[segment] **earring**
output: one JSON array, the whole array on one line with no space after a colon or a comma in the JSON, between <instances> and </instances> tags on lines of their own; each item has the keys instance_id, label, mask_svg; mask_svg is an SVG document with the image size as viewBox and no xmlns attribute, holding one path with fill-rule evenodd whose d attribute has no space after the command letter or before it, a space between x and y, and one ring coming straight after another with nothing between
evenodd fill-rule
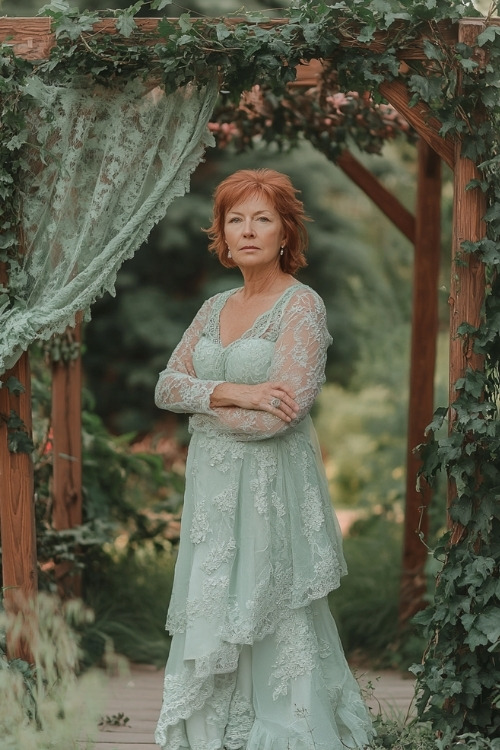
<instances>
[{"instance_id":1,"label":"earring","mask_svg":"<svg viewBox=\"0 0 500 750\"><path fill-rule=\"evenodd\" d=\"M227 256L230 260L232 257L232 255L230 250L228 248Z\"/></svg>"},{"instance_id":2,"label":"earring","mask_svg":"<svg viewBox=\"0 0 500 750\"><path fill-rule=\"evenodd\" d=\"M283 256L284 252L284 248L283 245L280 249L280 256Z\"/></svg>"}]
</instances>

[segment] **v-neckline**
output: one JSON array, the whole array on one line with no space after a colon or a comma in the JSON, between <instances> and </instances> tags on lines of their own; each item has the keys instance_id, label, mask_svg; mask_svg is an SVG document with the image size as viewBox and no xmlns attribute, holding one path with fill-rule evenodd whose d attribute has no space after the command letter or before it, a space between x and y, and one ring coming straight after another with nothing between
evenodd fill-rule
<instances>
[{"instance_id":1,"label":"v-neckline","mask_svg":"<svg viewBox=\"0 0 500 750\"><path fill-rule=\"evenodd\" d=\"M217 329L218 343L223 350L227 349L235 343L246 337L247 334L253 330L258 322L262 317L270 314L290 289L294 288L301 285L301 282L297 281L286 288L275 301L271 307L258 315L250 326L238 337L224 345L221 339L221 333L220 322L221 314L229 298L239 291L241 287L231 290L226 296L218 312L217 321Z\"/></svg>"}]
</instances>

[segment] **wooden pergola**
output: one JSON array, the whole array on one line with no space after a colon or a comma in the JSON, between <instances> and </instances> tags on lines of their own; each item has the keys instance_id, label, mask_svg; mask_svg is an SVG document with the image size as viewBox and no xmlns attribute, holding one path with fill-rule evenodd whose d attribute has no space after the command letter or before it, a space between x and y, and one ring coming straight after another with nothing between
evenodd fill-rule
<instances>
[{"instance_id":1,"label":"wooden pergola","mask_svg":"<svg viewBox=\"0 0 500 750\"><path fill-rule=\"evenodd\" d=\"M454 175L452 262L450 277L450 404L454 399L454 385L467 369L482 369L482 359L457 334L458 326L464 322L478 326L485 292L484 267L475 256L462 256L459 265L455 262L464 241L477 241L485 234L482 220L486 210L484 194L478 188L466 190L467 183L479 176L475 163L461 156L461 141L453 137L440 137L440 124L423 103L410 107L410 96L403 77L382 83L378 91L405 117L418 134L418 188L414 216L347 152L339 159L339 165L414 244L414 278L407 455L406 506L400 606L400 618L403 623L422 606L425 583L424 567L428 553L416 532L427 533L427 514L423 512L429 501L429 491L417 492L416 481L420 460L413 449L424 440L424 432L434 412L434 380L438 318L437 299L440 246L441 160L450 167ZM18 593L30 598L37 591L37 571L32 457L8 452L6 425L0 419L0 516L4 596L13 606ZM53 524L58 529L73 527L82 520L81 418L80 411L81 362L53 365L52 419L54 460L53 475ZM46 59L54 42L49 18L0 18L0 40L11 45L18 56L33 60ZM0 413L8 414L14 409L30 428L31 422L30 372L28 356L25 352L12 370L2 376L4 382L13 374L24 386L26 391L18 396L0 388ZM485 25L481 18L438 24L442 38L451 45L461 42L474 47L477 36ZM309 87L317 84L320 62L312 61L298 68L296 86ZM413 60L426 60L423 35L398 51L402 64ZM136 19L141 31L154 31L159 19ZM94 26L94 31L114 32L114 20L103 20ZM380 31L369 49L384 51L386 36ZM342 44L356 47L355 38ZM4 269L2 281L8 281Z\"/></svg>"}]
</instances>

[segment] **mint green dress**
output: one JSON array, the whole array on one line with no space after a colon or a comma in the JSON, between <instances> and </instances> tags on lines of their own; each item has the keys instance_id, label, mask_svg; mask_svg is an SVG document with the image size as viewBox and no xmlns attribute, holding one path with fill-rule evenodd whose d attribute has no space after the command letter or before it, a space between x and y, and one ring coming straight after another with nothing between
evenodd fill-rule
<instances>
[{"instance_id":1,"label":"mint green dress","mask_svg":"<svg viewBox=\"0 0 500 750\"><path fill-rule=\"evenodd\" d=\"M163 705L154 738L163 750L342 750L367 746L372 734L370 717L345 659L326 597L346 572L339 528L332 510L318 442L308 413L324 381L326 350L332 340L327 330L323 302L311 288L296 282L238 339L224 348L219 337L219 313L233 290L215 296L205 302L159 377L155 399L158 407L192 414L181 538L167 625L173 637L165 674ZM288 424L269 413L233 407L210 408L210 394L219 382L255 384L269 380L290 383L301 409L296 420Z\"/></svg>"}]
</instances>

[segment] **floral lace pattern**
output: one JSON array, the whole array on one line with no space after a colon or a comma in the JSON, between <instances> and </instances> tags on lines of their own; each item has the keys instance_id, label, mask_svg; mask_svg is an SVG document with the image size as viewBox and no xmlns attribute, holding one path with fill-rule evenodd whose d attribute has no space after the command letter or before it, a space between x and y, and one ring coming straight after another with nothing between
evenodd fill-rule
<instances>
[{"instance_id":1,"label":"floral lace pattern","mask_svg":"<svg viewBox=\"0 0 500 750\"><path fill-rule=\"evenodd\" d=\"M323 303L309 287L295 283L241 338L226 347L220 345L219 314L233 290L211 298L202 307L159 378L155 400L160 407L191 413L190 426L192 436L186 469L186 489L180 544L167 622L173 638L166 672L164 702L155 737L164 750L225 748L231 750L329 750L362 746L369 733L369 720L345 661L325 596L338 585L346 571L339 528L334 518L316 436L308 413L323 382L326 351L331 339L327 330ZM292 384L301 410L296 420L289 425L267 413L237 408L211 409L209 396L216 385L230 378L232 382L284 381ZM352 714L343 706L347 698L354 707ZM308 721L317 728L312 735ZM313 695L321 695L317 707Z\"/></svg>"},{"instance_id":2,"label":"floral lace pattern","mask_svg":"<svg viewBox=\"0 0 500 750\"><path fill-rule=\"evenodd\" d=\"M188 191L191 174L201 160L206 146L215 143L207 127L218 92L217 80L205 89L187 86L168 96L159 88L148 90L139 80L120 87L92 85L47 85L32 76L26 91L32 96L27 125L33 147L27 151L27 166L22 171L24 252L22 269L10 274L9 286L17 299L12 309L0 304L0 372L12 366L23 351L37 338L47 338L73 324L78 311L88 312L92 303L106 291L113 293L116 275L123 262L134 254L174 199Z\"/></svg>"}]
</instances>

